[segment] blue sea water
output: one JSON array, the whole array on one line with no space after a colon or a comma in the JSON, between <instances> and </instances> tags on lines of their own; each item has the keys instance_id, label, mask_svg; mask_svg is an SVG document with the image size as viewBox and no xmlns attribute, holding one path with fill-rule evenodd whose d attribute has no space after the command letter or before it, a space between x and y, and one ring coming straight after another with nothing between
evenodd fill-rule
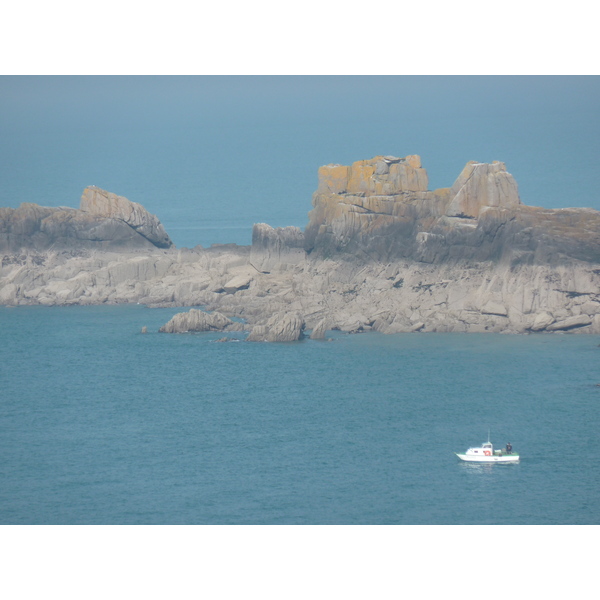
<instances>
[{"instance_id":1,"label":"blue sea water","mask_svg":"<svg viewBox=\"0 0 600 600\"><path fill-rule=\"evenodd\" d=\"M600 455L595 451L600 425L600 373L598 369L600 336L459 334L355 335L334 334L333 342L307 340L297 344L215 343L220 334L158 334L157 329L179 309L151 309L133 306L1 308L0 522L4 524L600 524ZM518 465L474 465L460 462L454 453L485 441L489 429L496 445L510 441L523 458Z\"/></svg>"},{"instance_id":2,"label":"blue sea water","mask_svg":"<svg viewBox=\"0 0 600 600\"><path fill-rule=\"evenodd\" d=\"M291 344L212 343L218 335L169 335L155 333L178 309L148 309L139 305L92 307L0 307L0 524L146 523L596 524L600 521L598 436L600 389L598 336L402 335L334 335L334 341ZM599 206L600 77L0 77L0 206L16 207L22 202L76 207L84 186L94 184L143 204L160 218L177 247L250 241L253 222L305 227L321 164L351 162L381 154L421 154L432 189L451 185L468 160L503 160L516 179L524 203L548 207ZM496 445L510 441L523 458L520 464L487 467L460 463L453 453L486 440L488 428Z\"/></svg>"}]
</instances>

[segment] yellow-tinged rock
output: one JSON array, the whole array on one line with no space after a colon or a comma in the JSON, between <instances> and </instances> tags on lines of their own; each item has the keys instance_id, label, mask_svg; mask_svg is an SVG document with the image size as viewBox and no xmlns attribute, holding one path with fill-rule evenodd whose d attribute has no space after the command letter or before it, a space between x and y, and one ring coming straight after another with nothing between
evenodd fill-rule
<instances>
[{"instance_id":1,"label":"yellow-tinged rock","mask_svg":"<svg viewBox=\"0 0 600 600\"><path fill-rule=\"evenodd\" d=\"M358 193L370 191L369 181L375 172L375 165L372 160L357 161L350 166L349 179L347 189L348 193Z\"/></svg>"},{"instance_id":2,"label":"yellow-tinged rock","mask_svg":"<svg viewBox=\"0 0 600 600\"><path fill-rule=\"evenodd\" d=\"M408 164L415 169L420 169L421 167L421 159L419 155L409 155L405 157L405 159Z\"/></svg>"},{"instance_id":3,"label":"yellow-tinged rock","mask_svg":"<svg viewBox=\"0 0 600 600\"><path fill-rule=\"evenodd\" d=\"M350 167L346 166L330 164L319 168L318 173L319 181L318 192L323 193L340 194L346 192L347 188Z\"/></svg>"},{"instance_id":4,"label":"yellow-tinged rock","mask_svg":"<svg viewBox=\"0 0 600 600\"><path fill-rule=\"evenodd\" d=\"M421 166L421 158L417 155L411 155L405 158L399 158L391 156L377 156L372 159L357 161L350 166L343 166L335 164L327 165L319 169L319 186L317 192L321 194L332 194L383 195L398 195L406 192L427 191L428 181L426 171Z\"/></svg>"}]
</instances>

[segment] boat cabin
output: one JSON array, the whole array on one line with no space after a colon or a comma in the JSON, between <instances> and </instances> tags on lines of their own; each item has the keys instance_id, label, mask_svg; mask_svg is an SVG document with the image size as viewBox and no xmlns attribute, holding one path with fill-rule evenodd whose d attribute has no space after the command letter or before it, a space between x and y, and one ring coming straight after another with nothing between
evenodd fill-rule
<instances>
[{"instance_id":1,"label":"boat cabin","mask_svg":"<svg viewBox=\"0 0 600 600\"><path fill-rule=\"evenodd\" d=\"M466 453L472 455L491 456L494 454L493 446L491 442L485 442L481 447L477 448L469 448Z\"/></svg>"}]
</instances>

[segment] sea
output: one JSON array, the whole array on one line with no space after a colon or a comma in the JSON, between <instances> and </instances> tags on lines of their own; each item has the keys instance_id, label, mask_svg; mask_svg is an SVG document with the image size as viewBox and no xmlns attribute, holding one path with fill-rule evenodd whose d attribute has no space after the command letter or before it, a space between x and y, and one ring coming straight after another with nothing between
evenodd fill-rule
<instances>
[{"instance_id":1,"label":"sea","mask_svg":"<svg viewBox=\"0 0 600 600\"><path fill-rule=\"evenodd\" d=\"M241 334L227 343L216 342L221 334L160 334L157 329L183 308L150 308L140 305L0 308L0 525L600 525L600 335L551 335L327 333L330 340L285 344L245 343ZM599 208L600 80L595 77L0 77L0 206L16 207L22 202L76 207L83 188L93 184L139 202L159 217L178 248L221 243L250 244L253 222L305 227L320 164L352 162L378 155L420 154L433 188L450 186L468 160L502 160L515 177L524 203L552 208L577 205ZM466 464L455 455L489 438L498 448L510 442L522 460L510 465Z\"/></svg>"},{"instance_id":2,"label":"sea","mask_svg":"<svg viewBox=\"0 0 600 600\"><path fill-rule=\"evenodd\" d=\"M600 425L600 336L574 335L422 334L331 334L330 340L275 344L238 341L217 342L222 333L163 335L157 329L180 309L152 309L137 305L113 306L0 308L2 395L0 414L0 523L9 524L600 524L600 455L596 450ZM518 464L468 464L454 454L488 440L500 447L510 442L521 458Z\"/></svg>"}]
</instances>

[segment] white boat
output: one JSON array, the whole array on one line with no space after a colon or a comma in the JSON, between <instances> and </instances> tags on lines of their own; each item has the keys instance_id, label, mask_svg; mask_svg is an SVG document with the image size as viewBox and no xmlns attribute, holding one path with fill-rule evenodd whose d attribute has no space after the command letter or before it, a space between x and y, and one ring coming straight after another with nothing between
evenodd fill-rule
<instances>
[{"instance_id":1,"label":"white boat","mask_svg":"<svg viewBox=\"0 0 600 600\"><path fill-rule=\"evenodd\" d=\"M494 450L493 444L490 442L488 434L488 441L480 447L474 447L470 448L464 453L456 453L459 459L469 462L492 463L514 463L519 462L519 454L513 452L510 443L507 445L506 449Z\"/></svg>"}]
</instances>

